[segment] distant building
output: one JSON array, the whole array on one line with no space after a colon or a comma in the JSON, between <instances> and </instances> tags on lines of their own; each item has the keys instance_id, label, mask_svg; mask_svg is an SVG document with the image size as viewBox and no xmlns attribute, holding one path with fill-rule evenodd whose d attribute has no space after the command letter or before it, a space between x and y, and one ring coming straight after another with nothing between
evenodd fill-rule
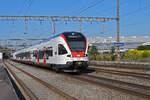
<instances>
[{"instance_id":1,"label":"distant building","mask_svg":"<svg viewBox=\"0 0 150 100\"><path fill-rule=\"evenodd\" d=\"M150 45L150 42L146 42L141 45Z\"/></svg>"},{"instance_id":2,"label":"distant building","mask_svg":"<svg viewBox=\"0 0 150 100\"><path fill-rule=\"evenodd\" d=\"M120 42L123 42L125 45L121 47L120 48L120 52L127 52L125 51L136 49L138 46L143 45L150 45L150 37L147 36L137 37L136 36L128 37L121 36L120 38ZM97 38L89 38L88 40L90 44L97 46L97 47L100 53L101 52L109 52L111 51L111 47L114 46L114 42L116 42L116 39L111 37L108 37L104 38L101 37Z\"/></svg>"}]
</instances>

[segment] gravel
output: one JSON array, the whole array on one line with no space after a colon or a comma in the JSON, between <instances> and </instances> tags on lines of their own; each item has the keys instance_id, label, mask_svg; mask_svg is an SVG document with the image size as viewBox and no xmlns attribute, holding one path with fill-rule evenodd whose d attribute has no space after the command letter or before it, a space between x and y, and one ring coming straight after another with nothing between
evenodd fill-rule
<instances>
[{"instance_id":1,"label":"gravel","mask_svg":"<svg viewBox=\"0 0 150 100\"><path fill-rule=\"evenodd\" d=\"M34 80L30 77L24 74L18 70L12 67L11 68L19 78L20 79L24 82L29 89L37 96L39 100L66 100L60 96L57 94L56 94L52 91L51 91L46 87L42 85L36 81Z\"/></svg>"},{"instance_id":2,"label":"gravel","mask_svg":"<svg viewBox=\"0 0 150 100\"><path fill-rule=\"evenodd\" d=\"M85 82L74 79L69 77L63 76L59 74L53 73L51 72L47 69L44 70L39 68L26 66L27 65L22 65L15 63L17 66L34 75L49 83L65 92L66 93L72 95L74 97L78 98L80 100L147 100L139 97L124 93L120 92L116 90L103 87L98 86Z\"/></svg>"},{"instance_id":3,"label":"gravel","mask_svg":"<svg viewBox=\"0 0 150 100\"><path fill-rule=\"evenodd\" d=\"M139 69L141 70L137 69L129 69L119 68L109 67L105 67L99 66L101 67L95 66L88 66L91 67L96 68L107 69L112 70L121 71L134 72L148 74L150 74L150 70L143 70Z\"/></svg>"},{"instance_id":4,"label":"gravel","mask_svg":"<svg viewBox=\"0 0 150 100\"><path fill-rule=\"evenodd\" d=\"M124 76L107 73L99 72L95 72L90 74L93 74L91 75L100 76L106 78L113 79L126 82L137 84L141 85L150 86L150 80L146 79L139 78L130 76ZM109 68L110 69L112 70L125 71L131 72L131 70L127 69L129 70L125 69L126 70L122 69L124 70L120 69ZM136 71L139 73L141 73L141 70L140 72ZM133 69L132 73L134 71ZM108 68L104 68L107 69L108 69Z\"/></svg>"}]
</instances>

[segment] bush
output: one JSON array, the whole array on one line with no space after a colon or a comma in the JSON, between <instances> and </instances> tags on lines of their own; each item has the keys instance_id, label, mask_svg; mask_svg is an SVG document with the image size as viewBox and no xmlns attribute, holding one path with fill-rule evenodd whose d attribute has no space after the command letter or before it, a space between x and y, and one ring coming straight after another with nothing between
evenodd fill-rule
<instances>
[{"instance_id":1,"label":"bush","mask_svg":"<svg viewBox=\"0 0 150 100\"><path fill-rule=\"evenodd\" d=\"M141 45L140 47L139 45L137 49L140 50L150 50L150 45Z\"/></svg>"},{"instance_id":2,"label":"bush","mask_svg":"<svg viewBox=\"0 0 150 100\"><path fill-rule=\"evenodd\" d=\"M104 61L111 61L112 59L112 58L111 54L105 54L99 53L99 54L95 56L93 55L89 55L88 59L89 57L89 60L91 60Z\"/></svg>"},{"instance_id":3,"label":"bush","mask_svg":"<svg viewBox=\"0 0 150 100\"><path fill-rule=\"evenodd\" d=\"M147 50L143 52L142 57L145 58L150 57L150 51Z\"/></svg>"},{"instance_id":4,"label":"bush","mask_svg":"<svg viewBox=\"0 0 150 100\"><path fill-rule=\"evenodd\" d=\"M97 47L93 45L94 46L89 47L89 51L88 52L89 56L89 60L96 60L96 56L99 54L98 51Z\"/></svg>"},{"instance_id":5,"label":"bush","mask_svg":"<svg viewBox=\"0 0 150 100\"><path fill-rule=\"evenodd\" d=\"M149 59L150 55L150 50L129 50L128 52L124 53L121 57L122 60L131 61L142 61L146 60L146 62L148 57Z\"/></svg>"},{"instance_id":6,"label":"bush","mask_svg":"<svg viewBox=\"0 0 150 100\"><path fill-rule=\"evenodd\" d=\"M111 60L114 61L116 60L117 56L115 55L111 55Z\"/></svg>"},{"instance_id":7,"label":"bush","mask_svg":"<svg viewBox=\"0 0 150 100\"><path fill-rule=\"evenodd\" d=\"M121 56L121 61L139 61L142 62L140 61L145 62L150 62L150 50L129 50L129 51L125 53L122 55ZM111 52L110 54L97 53L96 55L90 54L89 55L89 60L93 60L104 61L113 61L117 58L115 54L114 56Z\"/></svg>"}]
</instances>

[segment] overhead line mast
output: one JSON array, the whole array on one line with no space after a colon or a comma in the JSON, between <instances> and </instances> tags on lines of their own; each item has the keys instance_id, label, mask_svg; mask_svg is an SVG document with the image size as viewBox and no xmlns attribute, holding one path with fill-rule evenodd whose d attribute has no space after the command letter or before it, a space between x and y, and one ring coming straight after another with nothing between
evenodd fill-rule
<instances>
[{"instance_id":1,"label":"overhead line mast","mask_svg":"<svg viewBox=\"0 0 150 100\"><path fill-rule=\"evenodd\" d=\"M0 16L0 21L25 21L25 27L26 25L25 29L26 33L25 31L26 34L28 30L27 22L30 21L50 21L54 24L52 24L53 28L53 34L56 34L56 22L59 21L66 21L66 22L70 21L75 22L79 22L80 28L80 33L82 30L82 22L101 22L112 21L117 20L116 18L102 17L77 17L61 16Z\"/></svg>"},{"instance_id":2,"label":"overhead line mast","mask_svg":"<svg viewBox=\"0 0 150 100\"><path fill-rule=\"evenodd\" d=\"M119 0L117 0L117 41L119 44L120 40L120 21L119 8ZM117 50L117 60L120 61L120 47L118 45Z\"/></svg>"}]
</instances>

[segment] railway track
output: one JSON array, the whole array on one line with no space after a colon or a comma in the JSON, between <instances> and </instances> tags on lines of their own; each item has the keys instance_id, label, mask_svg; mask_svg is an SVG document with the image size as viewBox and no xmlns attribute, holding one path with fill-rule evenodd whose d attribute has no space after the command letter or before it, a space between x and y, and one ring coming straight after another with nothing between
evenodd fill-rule
<instances>
[{"instance_id":1,"label":"railway track","mask_svg":"<svg viewBox=\"0 0 150 100\"><path fill-rule=\"evenodd\" d=\"M78 76L72 76L74 77L70 76L73 78L83 81L93 84L100 86L104 86L105 87L110 88L121 91L122 92L123 92L137 96L139 96L145 98L150 98L150 87L141 85L133 84L134 83L129 83L121 81L111 79L100 77L95 76L86 74Z\"/></svg>"},{"instance_id":2,"label":"railway track","mask_svg":"<svg viewBox=\"0 0 150 100\"><path fill-rule=\"evenodd\" d=\"M150 74L140 73L134 72L120 71L107 69L97 68L89 67L92 69L96 71L97 72L107 73L117 75L126 76L130 76L134 77L139 78L150 80Z\"/></svg>"},{"instance_id":3,"label":"railway track","mask_svg":"<svg viewBox=\"0 0 150 100\"><path fill-rule=\"evenodd\" d=\"M103 67L117 68L125 69L136 70L145 70L150 71L150 67L148 68L149 67L144 67L140 66L142 67L137 67L129 65L128 66L126 65L127 66L119 65L114 65L100 64L90 64L90 66Z\"/></svg>"},{"instance_id":4,"label":"railway track","mask_svg":"<svg viewBox=\"0 0 150 100\"><path fill-rule=\"evenodd\" d=\"M23 92L24 97L28 100L39 100L37 96L26 86L22 80L18 78L16 74L12 71L8 64L5 63L7 62L3 62L3 63L8 71L9 73L13 78L16 82L16 83L18 86L19 87L20 87Z\"/></svg>"},{"instance_id":5,"label":"railway track","mask_svg":"<svg viewBox=\"0 0 150 100\"><path fill-rule=\"evenodd\" d=\"M5 61L4 63L11 71L10 67L7 66L12 66L23 73L35 80L41 84L45 86L57 94L58 94L67 100L77 100L77 98L73 97L68 94L67 94L64 92L55 87L50 84L46 82L31 74L19 68L13 64L10 63ZM31 100L32 100L32 99L31 98Z\"/></svg>"},{"instance_id":6,"label":"railway track","mask_svg":"<svg viewBox=\"0 0 150 100\"><path fill-rule=\"evenodd\" d=\"M71 75L67 73L60 73L61 75L72 78L85 82L89 83L93 85L93 84L98 86L102 86L108 88L109 88L123 92L129 94L137 96L144 98L150 98L150 87L141 85L134 84L121 81L111 79L100 77L95 76L86 74L80 75ZM46 69L40 68L44 70L45 71L49 71L50 72L49 70L45 70ZM53 71L52 73L54 73Z\"/></svg>"}]
</instances>

